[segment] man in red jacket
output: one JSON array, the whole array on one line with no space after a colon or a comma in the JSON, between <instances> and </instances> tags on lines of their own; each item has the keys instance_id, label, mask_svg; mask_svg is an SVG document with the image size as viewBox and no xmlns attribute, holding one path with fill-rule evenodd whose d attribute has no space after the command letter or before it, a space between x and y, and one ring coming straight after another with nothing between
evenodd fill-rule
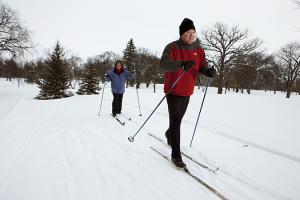
<instances>
[{"instance_id":1,"label":"man in red jacket","mask_svg":"<svg viewBox=\"0 0 300 200\"><path fill-rule=\"evenodd\" d=\"M165 72L164 87L164 92L168 94L166 97L168 106L169 116L169 127L165 134L168 143L172 148L171 161L178 167L183 168L187 165L182 160L180 149L180 127L182 119L186 111L190 97L193 93L195 84L196 75L199 73L212 78L217 74L214 68L209 68L206 61L204 52L200 45L196 40L196 30L192 20L185 18L182 22L179 27L180 39L167 45L164 50L160 61L161 67ZM171 90L174 83L183 71L185 71L185 73Z\"/></svg>"}]
</instances>

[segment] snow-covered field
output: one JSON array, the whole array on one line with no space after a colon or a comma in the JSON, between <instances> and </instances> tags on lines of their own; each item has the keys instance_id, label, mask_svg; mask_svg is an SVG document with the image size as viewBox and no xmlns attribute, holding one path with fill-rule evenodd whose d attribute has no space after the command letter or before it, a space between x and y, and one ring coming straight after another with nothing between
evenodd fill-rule
<instances>
[{"instance_id":1,"label":"snow-covered field","mask_svg":"<svg viewBox=\"0 0 300 200\"><path fill-rule=\"evenodd\" d=\"M177 169L150 148L152 146L169 156L171 150L148 135L149 132L165 140L164 133L168 126L168 114L165 100L132 142L127 141L128 136L133 136L164 95L161 86L155 94L152 88L141 88L139 92L142 116L139 116L138 102L135 88L127 88L123 101L123 112L133 118L123 126L110 116L112 97L109 87L105 88L101 113L98 117L101 95L85 96L75 96L64 99L42 101L33 99L40 90L34 85L22 84L19 88L16 82L10 82L0 79L0 200L115 200L120 199L135 200L180 200L217 199L219 198L193 179ZM287 100L282 92L275 95L271 92L253 91L251 95L230 92L225 95L216 95L216 88L209 88L192 147L189 146L196 120L203 96L203 91L196 88L181 126L182 150L197 160L213 168L220 168L215 174L204 169L184 157L183 158L192 172L208 184L230 199L242 200L246 199L265 200L273 199L282 200L300 200L300 135L299 126L300 96L293 96Z\"/></svg>"}]
</instances>

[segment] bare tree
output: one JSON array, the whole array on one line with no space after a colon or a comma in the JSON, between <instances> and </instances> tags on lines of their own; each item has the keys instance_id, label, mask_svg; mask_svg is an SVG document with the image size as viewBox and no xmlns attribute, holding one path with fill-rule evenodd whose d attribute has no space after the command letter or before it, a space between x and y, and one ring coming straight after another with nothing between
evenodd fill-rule
<instances>
[{"instance_id":1,"label":"bare tree","mask_svg":"<svg viewBox=\"0 0 300 200\"><path fill-rule=\"evenodd\" d=\"M156 84L162 82L163 73L160 69L159 64L159 60L160 60L156 55L152 53L147 49L143 48L139 48L137 51L138 62L140 63L140 67L138 69L136 73L141 75L140 78L139 82L142 83L140 82L146 83L146 87L149 87L152 82L154 93L156 92Z\"/></svg>"},{"instance_id":2,"label":"bare tree","mask_svg":"<svg viewBox=\"0 0 300 200\"><path fill-rule=\"evenodd\" d=\"M279 68L279 65L276 63L274 55L266 55L264 58L262 65L258 70L258 75L256 80L255 81L255 85L254 89L264 89L265 91L269 90L273 90L275 95L275 93L281 88L279 88L281 84L281 76Z\"/></svg>"},{"instance_id":3,"label":"bare tree","mask_svg":"<svg viewBox=\"0 0 300 200\"><path fill-rule=\"evenodd\" d=\"M291 90L292 87L295 82L300 76L300 44L296 42L292 42L282 47L278 54L282 67L283 71L283 77L285 81L286 85L286 89L287 95L286 93L286 98L290 98Z\"/></svg>"},{"instance_id":4,"label":"bare tree","mask_svg":"<svg viewBox=\"0 0 300 200\"><path fill-rule=\"evenodd\" d=\"M23 26L22 26L18 17L17 13L6 5L1 2L0 3L0 56L9 56L12 58L16 58L14 57L22 55L27 51L34 47L31 43L31 36L29 31Z\"/></svg>"},{"instance_id":5,"label":"bare tree","mask_svg":"<svg viewBox=\"0 0 300 200\"><path fill-rule=\"evenodd\" d=\"M7 81L12 81L12 78L20 78L21 73L20 72L20 67L19 63L15 62L17 61L13 59L8 59L4 61L4 76L5 76Z\"/></svg>"},{"instance_id":6,"label":"bare tree","mask_svg":"<svg viewBox=\"0 0 300 200\"><path fill-rule=\"evenodd\" d=\"M155 94L156 91L156 84L161 83L163 83L164 76L164 72L163 71L160 67L160 58L155 54L154 53L151 57L152 62L151 62L152 64L150 72L151 70L151 81L153 85L153 90Z\"/></svg>"},{"instance_id":7,"label":"bare tree","mask_svg":"<svg viewBox=\"0 0 300 200\"><path fill-rule=\"evenodd\" d=\"M296 81L296 89L298 93L299 96L300 94L300 79Z\"/></svg>"},{"instance_id":8,"label":"bare tree","mask_svg":"<svg viewBox=\"0 0 300 200\"><path fill-rule=\"evenodd\" d=\"M275 95L276 93L276 91L283 91L282 82L282 74L280 68L280 64L276 62L275 63L273 66L271 70L274 75L273 86L273 90Z\"/></svg>"},{"instance_id":9,"label":"bare tree","mask_svg":"<svg viewBox=\"0 0 300 200\"><path fill-rule=\"evenodd\" d=\"M83 63L81 62L83 62L81 58L77 56L72 55L71 57L67 59L68 67L68 72L70 80L71 88L74 89L76 85L79 81L80 76ZM72 84L73 81L73 86Z\"/></svg>"},{"instance_id":10,"label":"bare tree","mask_svg":"<svg viewBox=\"0 0 300 200\"><path fill-rule=\"evenodd\" d=\"M154 91L155 93L155 86L158 82L158 80L160 76L158 68L159 68L159 58L148 49L144 48L137 48L136 53L137 59L137 63L138 67L136 69L135 76L137 84L137 89L141 83L146 83L146 87L150 87L151 82L153 83Z\"/></svg>"},{"instance_id":11,"label":"bare tree","mask_svg":"<svg viewBox=\"0 0 300 200\"><path fill-rule=\"evenodd\" d=\"M104 81L105 79L105 75L108 71L108 70L113 68L114 67L114 63L117 59L121 59L121 57L117 54L111 51L107 51L99 55L88 58L84 65L86 68L86 65L94 65L97 71L97 75L100 79Z\"/></svg>"},{"instance_id":12,"label":"bare tree","mask_svg":"<svg viewBox=\"0 0 300 200\"><path fill-rule=\"evenodd\" d=\"M233 83L237 93L241 89L242 94L244 89L246 89L249 95L251 89L262 89L262 88L266 90L267 84L272 85L272 83L274 76L270 68L273 67L273 57L265 54L262 52L256 52L258 51L244 55L240 55L235 58L233 67L230 75L230 79ZM270 89L273 87L269 87Z\"/></svg>"},{"instance_id":13,"label":"bare tree","mask_svg":"<svg viewBox=\"0 0 300 200\"><path fill-rule=\"evenodd\" d=\"M250 40L248 40L249 35L247 30L241 30L238 26L234 26L230 27L228 25L221 23L216 23L213 27L203 31L202 45L208 54L207 58L209 62L213 64L213 66L217 69L218 73L218 77L217 81L218 87L218 94L222 94L222 89L225 81L226 75L230 74L230 63L239 55L245 54L244 55L248 54L256 49L260 46L262 42L257 38Z\"/></svg>"}]
</instances>

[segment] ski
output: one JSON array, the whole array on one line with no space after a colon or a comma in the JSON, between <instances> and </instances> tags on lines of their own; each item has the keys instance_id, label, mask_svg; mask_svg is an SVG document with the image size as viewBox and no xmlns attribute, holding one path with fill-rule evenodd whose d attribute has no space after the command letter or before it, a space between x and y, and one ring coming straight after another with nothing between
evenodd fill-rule
<instances>
[{"instance_id":1,"label":"ski","mask_svg":"<svg viewBox=\"0 0 300 200\"><path fill-rule=\"evenodd\" d=\"M181 151L181 153L182 155L198 165L203 168L209 171L209 172L216 173L216 171L220 170L219 169L219 167L215 168L216 169L213 169L202 163L201 163L198 161L192 158L192 157ZM160 138L150 133L148 133L148 135L155 139L169 148L171 147Z\"/></svg>"},{"instance_id":2,"label":"ski","mask_svg":"<svg viewBox=\"0 0 300 200\"><path fill-rule=\"evenodd\" d=\"M229 199L215 189L213 188L201 179L189 171L187 167L183 168L182 167L182 172L186 173L188 175L196 181L205 187L212 192L221 199L224 200L229 200ZM163 158L167 160L173 164L170 158L155 148L151 146L150 148L158 154L162 156Z\"/></svg>"},{"instance_id":3,"label":"ski","mask_svg":"<svg viewBox=\"0 0 300 200\"><path fill-rule=\"evenodd\" d=\"M125 122L119 119L118 116L115 116L112 118L117 119L115 120L123 126L125 125Z\"/></svg>"}]
</instances>

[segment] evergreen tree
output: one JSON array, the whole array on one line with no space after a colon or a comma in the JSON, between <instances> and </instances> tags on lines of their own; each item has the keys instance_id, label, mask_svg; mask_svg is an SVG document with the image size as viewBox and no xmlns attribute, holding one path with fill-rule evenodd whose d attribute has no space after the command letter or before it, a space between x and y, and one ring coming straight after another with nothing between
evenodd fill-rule
<instances>
[{"instance_id":1,"label":"evergreen tree","mask_svg":"<svg viewBox=\"0 0 300 200\"><path fill-rule=\"evenodd\" d=\"M57 42L53 52L49 56L45 63L46 63L46 67L39 82L40 94L36 97L39 99L54 99L72 96L72 94L73 93L65 91L69 88L69 79L67 71L67 65L64 56L63 48L60 46L59 42Z\"/></svg>"},{"instance_id":2,"label":"evergreen tree","mask_svg":"<svg viewBox=\"0 0 300 200\"><path fill-rule=\"evenodd\" d=\"M97 90L99 90L99 85L98 87L99 81L97 78L97 74L96 67L93 65L86 65L85 69L84 70L82 81L80 84L80 87L78 91L77 90L77 94L81 95L85 94L89 95L94 94L98 94Z\"/></svg>"},{"instance_id":3,"label":"evergreen tree","mask_svg":"<svg viewBox=\"0 0 300 200\"><path fill-rule=\"evenodd\" d=\"M135 73L137 71L136 67L137 68L136 62L137 56L136 48L134 44L132 37L129 42L128 42L124 51L123 52L123 57L124 65L126 66L127 70L131 72L131 73ZM129 80L129 85L132 86L133 86L135 81L134 79L130 81Z\"/></svg>"}]
</instances>

